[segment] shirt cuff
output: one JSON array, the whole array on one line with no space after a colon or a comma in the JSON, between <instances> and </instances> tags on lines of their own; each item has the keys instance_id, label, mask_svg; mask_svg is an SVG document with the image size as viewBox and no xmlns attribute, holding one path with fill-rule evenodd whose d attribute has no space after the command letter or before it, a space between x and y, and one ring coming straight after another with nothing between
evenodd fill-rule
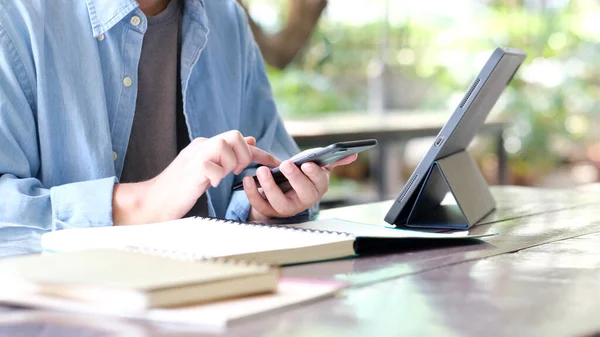
<instances>
[{"instance_id":1,"label":"shirt cuff","mask_svg":"<svg viewBox=\"0 0 600 337\"><path fill-rule=\"evenodd\" d=\"M112 226L113 222L112 215L112 205L114 185L117 181L116 177L73 183L50 188L53 222L53 230L58 230L74 228Z\"/></svg>"},{"instance_id":2,"label":"shirt cuff","mask_svg":"<svg viewBox=\"0 0 600 337\"><path fill-rule=\"evenodd\" d=\"M232 196L231 201L226 212L226 218L230 220L245 222L247 222L251 206L244 191L235 191ZM268 223L280 224L284 224L304 222L313 220L319 212L319 202L312 207L289 218L271 218Z\"/></svg>"},{"instance_id":3,"label":"shirt cuff","mask_svg":"<svg viewBox=\"0 0 600 337\"><path fill-rule=\"evenodd\" d=\"M235 191L232 195L231 200L226 211L226 219L237 221L246 222L248 218L251 206L249 201L244 191Z\"/></svg>"}]
</instances>

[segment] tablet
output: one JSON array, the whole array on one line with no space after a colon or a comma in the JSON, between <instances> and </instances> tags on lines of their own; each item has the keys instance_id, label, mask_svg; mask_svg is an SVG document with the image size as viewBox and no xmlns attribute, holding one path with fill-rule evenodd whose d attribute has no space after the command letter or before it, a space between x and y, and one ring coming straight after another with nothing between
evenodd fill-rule
<instances>
[{"instance_id":1,"label":"tablet","mask_svg":"<svg viewBox=\"0 0 600 337\"><path fill-rule=\"evenodd\" d=\"M521 65L526 56L524 52L518 49L510 48L496 48L470 86L460 103L441 130L428 151L410 177L385 217L386 222L397 225L404 225L409 216L418 193L424 180L434 162L459 152L466 150L505 88ZM439 203L443 200L428 200L433 203Z\"/></svg>"}]
</instances>

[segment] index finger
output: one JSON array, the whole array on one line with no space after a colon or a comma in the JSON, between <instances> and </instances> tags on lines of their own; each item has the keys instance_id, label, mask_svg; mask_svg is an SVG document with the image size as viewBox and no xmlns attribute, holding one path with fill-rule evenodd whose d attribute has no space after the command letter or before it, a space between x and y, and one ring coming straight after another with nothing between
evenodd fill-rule
<instances>
[{"instance_id":1,"label":"index finger","mask_svg":"<svg viewBox=\"0 0 600 337\"><path fill-rule=\"evenodd\" d=\"M353 154L353 155L343 158L337 161L326 166L325 167L326 169L330 171L334 168L338 166L342 166L347 165L353 162L358 159L358 154Z\"/></svg>"},{"instance_id":2,"label":"index finger","mask_svg":"<svg viewBox=\"0 0 600 337\"><path fill-rule=\"evenodd\" d=\"M272 168L280 166L281 161L269 153L265 151L254 146L249 146L252 156L252 162L253 162Z\"/></svg>"}]
</instances>

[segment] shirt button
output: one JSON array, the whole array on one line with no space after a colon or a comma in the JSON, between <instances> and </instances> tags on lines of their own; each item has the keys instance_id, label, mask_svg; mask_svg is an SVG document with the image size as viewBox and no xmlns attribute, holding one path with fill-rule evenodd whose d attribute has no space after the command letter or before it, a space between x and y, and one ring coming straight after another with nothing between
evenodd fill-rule
<instances>
[{"instance_id":1,"label":"shirt button","mask_svg":"<svg viewBox=\"0 0 600 337\"><path fill-rule=\"evenodd\" d=\"M130 21L132 25L136 27L140 25L141 21L140 17L138 16L133 16Z\"/></svg>"},{"instance_id":2,"label":"shirt button","mask_svg":"<svg viewBox=\"0 0 600 337\"><path fill-rule=\"evenodd\" d=\"M118 154L115 152L113 152L113 160L116 161L118 157Z\"/></svg>"},{"instance_id":3,"label":"shirt button","mask_svg":"<svg viewBox=\"0 0 600 337\"><path fill-rule=\"evenodd\" d=\"M132 81L131 77L125 77L123 80L123 85L124 83L125 87L130 87L132 85Z\"/></svg>"},{"instance_id":4,"label":"shirt button","mask_svg":"<svg viewBox=\"0 0 600 337\"><path fill-rule=\"evenodd\" d=\"M100 34L97 38L98 41L103 41L105 39L105 35L104 34Z\"/></svg>"}]
</instances>

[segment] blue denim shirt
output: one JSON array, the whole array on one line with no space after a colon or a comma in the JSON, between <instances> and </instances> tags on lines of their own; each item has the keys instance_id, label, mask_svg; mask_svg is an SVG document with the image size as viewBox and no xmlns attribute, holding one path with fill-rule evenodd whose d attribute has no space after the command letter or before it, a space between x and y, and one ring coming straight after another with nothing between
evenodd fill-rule
<instances>
[{"instance_id":1,"label":"blue denim shirt","mask_svg":"<svg viewBox=\"0 0 600 337\"><path fill-rule=\"evenodd\" d=\"M137 89L136 77L147 20L135 0L95 0L73 1L47 0L0 0L0 232L2 244L0 255L38 251L41 233L63 229L112 225L112 192L122 170L135 111ZM240 130L244 135L257 137L259 147L282 159L288 158L299 150L286 131L276 111L260 52L255 44L244 13L234 0L186 0L182 30L181 74L185 116L190 137L211 137L229 130ZM244 192L231 192L232 183L242 178L228 175L219 186L208 191L210 215L246 221L250 206Z\"/></svg>"}]
</instances>

